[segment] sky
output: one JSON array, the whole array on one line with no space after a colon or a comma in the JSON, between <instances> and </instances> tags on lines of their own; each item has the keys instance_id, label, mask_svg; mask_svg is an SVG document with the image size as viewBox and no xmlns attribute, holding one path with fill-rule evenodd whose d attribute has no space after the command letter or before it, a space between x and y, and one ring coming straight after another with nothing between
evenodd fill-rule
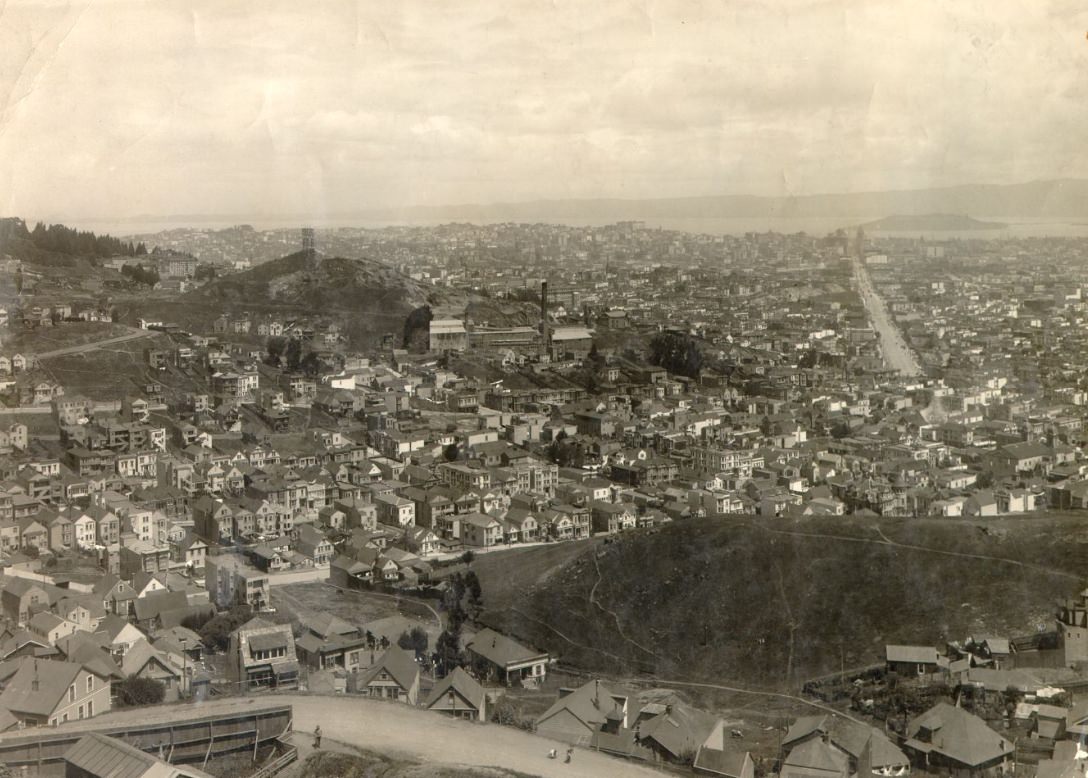
<instances>
[{"instance_id":1,"label":"sky","mask_svg":"<svg viewBox=\"0 0 1088 778\"><path fill-rule=\"evenodd\" d=\"M411 206L606 197L647 198L727 194L797 195L1088 176L1088 4L1080 0L763 0L673 1L566 0L343 0L173 0L169 2L9 0L0 3L0 214L52 220L184 215L315 216Z\"/></svg>"}]
</instances>

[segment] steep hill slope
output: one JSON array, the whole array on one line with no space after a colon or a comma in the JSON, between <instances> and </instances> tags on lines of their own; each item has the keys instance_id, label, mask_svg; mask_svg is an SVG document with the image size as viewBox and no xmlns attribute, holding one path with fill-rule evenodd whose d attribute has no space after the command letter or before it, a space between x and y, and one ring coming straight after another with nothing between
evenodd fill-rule
<instances>
[{"instance_id":1,"label":"steep hill slope","mask_svg":"<svg viewBox=\"0 0 1088 778\"><path fill-rule=\"evenodd\" d=\"M918 520L872 524L845 519L799 523L696 520L605 544L589 544L560 558L552 546L484 557L475 562L489 608L483 619L560 655L565 662L600 671L639 673L768 687L798 686L807 676L881 660L884 643L934 644L986 634L1012 636L1030 634L1041 625L1053 628L1053 602L1078 590L1088 548L1081 540L1088 520L1047 518L988 523L985 531L973 523ZM552 569L545 569L535 557L551 553Z\"/></svg>"}]
</instances>

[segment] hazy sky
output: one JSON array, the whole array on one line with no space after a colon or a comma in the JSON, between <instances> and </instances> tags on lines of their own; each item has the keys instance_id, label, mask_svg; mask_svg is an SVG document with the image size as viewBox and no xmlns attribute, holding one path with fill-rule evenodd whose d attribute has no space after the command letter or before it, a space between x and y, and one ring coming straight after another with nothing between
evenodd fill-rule
<instances>
[{"instance_id":1,"label":"hazy sky","mask_svg":"<svg viewBox=\"0 0 1088 778\"><path fill-rule=\"evenodd\" d=\"M319 215L388 206L529 200L540 198L812 193L1088 176L1088 4L1080 0L906 0L610 2L606 0L392 0L388 2L162 1L38 2L0 1L0 215L63 219L146 214Z\"/></svg>"}]
</instances>

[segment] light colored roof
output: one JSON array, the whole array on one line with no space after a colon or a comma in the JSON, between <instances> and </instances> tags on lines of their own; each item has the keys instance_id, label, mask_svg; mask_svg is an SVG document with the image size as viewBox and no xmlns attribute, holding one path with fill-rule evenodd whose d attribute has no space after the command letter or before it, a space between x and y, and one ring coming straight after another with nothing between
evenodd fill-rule
<instances>
[{"instance_id":1,"label":"light colored roof","mask_svg":"<svg viewBox=\"0 0 1088 778\"><path fill-rule=\"evenodd\" d=\"M212 778L208 773L191 766L175 767L117 739L92 731L84 736L64 754L65 762L78 768L83 774L113 778L142 778L153 776L157 778Z\"/></svg>"},{"instance_id":2,"label":"light colored roof","mask_svg":"<svg viewBox=\"0 0 1088 778\"><path fill-rule=\"evenodd\" d=\"M819 738L815 738L804 742L792 749L784 761L781 772L783 776L792 774L807 775L821 775L825 774L846 776L849 772L847 755Z\"/></svg>"},{"instance_id":3,"label":"light colored roof","mask_svg":"<svg viewBox=\"0 0 1088 778\"><path fill-rule=\"evenodd\" d=\"M172 666L165 654L154 647L144 638L134 643L124 656L122 660L122 672L126 675L137 674L150 663L157 663L164 669L171 672L175 676L180 676L180 672Z\"/></svg>"},{"instance_id":4,"label":"light colored roof","mask_svg":"<svg viewBox=\"0 0 1088 778\"><path fill-rule=\"evenodd\" d=\"M1015 748L1010 742L993 730L980 718L948 703L942 702L909 722L907 733L909 739L907 745L919 750L936 752L955 762L971 767L983 765L1011 754ZM932 733L928 741L917 739L924 729Z\"/></svg>"},{"instance_id":5,"label":"light colored roof","mask_svg":"<svg viewBox=\"0 0 1088 778\"><path fill-rule=\"evenodd\" d=\"M888 662L895 662L936 664L938 657L936 648L924 646L886 645L886 657Z\"/></svg>"},{"instance_id":6,"label":"light colored roof","mask_svg":"<svg viewBox=\"0 0 1088 778\"><path fill-rule=\"evenodd\" d=\"M539 658L547 660L548 654L528 648L505 636L489 628L485 628L479 632L466 644L466 648L496 664L502 667Z\"/></svg>"},{"instance_id":7,"label":"light colored roof","mask_svg":"<svg viewBox=\"0 0 1088 778\"><path fill-rule=\"evenodd\" d=\"M54 710L67 689L74 681L83 667L76 663L43 660L27 657L22 660L19 668L11 678L0 695L0 708L6 708L16 713L22 713L40 716L48 716Z\"/></svg>"}]
</instances>

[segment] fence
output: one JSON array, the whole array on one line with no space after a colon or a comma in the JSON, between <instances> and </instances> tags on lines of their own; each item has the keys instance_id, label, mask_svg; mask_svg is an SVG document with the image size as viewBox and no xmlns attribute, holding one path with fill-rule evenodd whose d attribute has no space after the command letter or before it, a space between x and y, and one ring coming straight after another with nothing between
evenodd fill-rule
<instances>
[{"instance_id":1,"label":"fence","mask_svg":"<svg viewBox=\"0 0 1088 778\"><path fill-rule=\"evenodd\" d=\"M282 747L286 748L286 752L275 760L263 766L249 776L249 778L271 778L287 767L298 759L298 753L295 747L284 743Z\"/></svg>"}]
</instances>

